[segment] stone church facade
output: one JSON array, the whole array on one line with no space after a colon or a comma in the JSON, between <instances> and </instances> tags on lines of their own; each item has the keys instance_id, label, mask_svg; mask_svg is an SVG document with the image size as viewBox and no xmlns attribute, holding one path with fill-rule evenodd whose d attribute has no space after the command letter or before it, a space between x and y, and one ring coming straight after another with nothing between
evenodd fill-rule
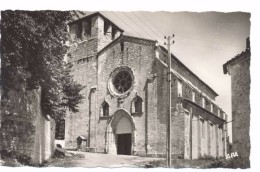
<instances>
[{"instance_id":1,"label":"stone church facade","mask_svg":"<svg viewBox=\"0 0 260 172\"><path fill-rule=\"evenodd\" d=\"M153 156L166 156L166 132L168 108L167 55L167 50L152 40L124 35L123 30L102 14L97 12L69 23L69 28L72 40L69 53L66 58L68 63L73 63L73 73L75 80L85 86L83 93L85 97L84 101L79 107L80 111L76 113L68 112L65 121L65 148L77 148L77 143L76 139L80 136L87 138L87 150L112 154L140 155ZM226 151L226 123L227 116L215 102L215 98L219 95L189 69L176 57L172 54L172 86L172 154L178 158L195 159L208 155L215 157L225 156Z\"/></svg>"}]
</instances>

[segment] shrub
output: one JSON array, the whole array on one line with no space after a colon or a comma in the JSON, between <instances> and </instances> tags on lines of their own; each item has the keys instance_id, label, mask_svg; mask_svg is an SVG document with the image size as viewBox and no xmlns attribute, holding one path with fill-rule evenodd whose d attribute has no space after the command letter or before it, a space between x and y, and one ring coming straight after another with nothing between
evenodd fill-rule
<instances>
[{"instance_id":1,"label":"shrub","mask_svg":"<svg viewBox=\"0 0 260 172\"><path fill-rule=\"evenodd\" d=\"M30 157L27 155L26 154L15 151L7 150L1 150L1 156L5 162L4 165L9 166L14 166L27 165L31 165L31 157Z\"/></svg>"},{"instance_id":2,"label":"shrub","mask_svg":"<svg viewBox=\"0 0 260 172\"><path fill-rule=\"evenodd\" d=\"M205 155L203 156L198 159L203 160L215 160L217 158L212 157L214 156L209 155Z\"/></svg>"},{"instance_id":3,"label":"shrub","mask_svg":"<svg viewBox=\"0 0 260 172\"><path fill-rule=\"evenodd\" d=\"M212 162L208 167L209 168L233 168L233 164L232 160L227 160L223 158L224 159L217 159Z\"/></svg>"}]
</instances>

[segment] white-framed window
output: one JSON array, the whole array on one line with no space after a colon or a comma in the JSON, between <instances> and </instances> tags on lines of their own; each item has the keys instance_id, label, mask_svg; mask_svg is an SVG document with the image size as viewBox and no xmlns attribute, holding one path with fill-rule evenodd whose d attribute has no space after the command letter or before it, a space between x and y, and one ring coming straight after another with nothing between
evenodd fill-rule
<instances>
[{"instance_id":1,"label":"white-framed window","mask_svg":"<svg viewBox=\"0 0 260 172\"><path fill-rule=\"evenodd\" d=\"M178 97L182 97L182 85L181 81L179 81L177 82L177 86L178 92L177 90Z\"/></svg>"},{"instance_id":2,"label":"white-framed window","mask_svg":"<svg viewBox=\"0 0 260 172\"><path fill-rule=\"evenodd\" d=\"M213 104L210 104L210 110L213 114Z\"/></svg>"},{"instance_id":3,"label":"white-framed window","mask_svg":"<svg viewBox=\"0 0 260 172\"><path fill-rule=\"evenodd\" d=\"M195 102L195 93L196 92L192 91L192 101Z\"/></svg>"},{"instance_id":4,"label":"white-framed window","mask_svg":"<svg viewBox=\"0 0 260 172\"><path fill-rule=\"evenodd\" d=\"M202 97L202 107L205 108L205 99L206 98Z\"/></svg>"}]
</instances>

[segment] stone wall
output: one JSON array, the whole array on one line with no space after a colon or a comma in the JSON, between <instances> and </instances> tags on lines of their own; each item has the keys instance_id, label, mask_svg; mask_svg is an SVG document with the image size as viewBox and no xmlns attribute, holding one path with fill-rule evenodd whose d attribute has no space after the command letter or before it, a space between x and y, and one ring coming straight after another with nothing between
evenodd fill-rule
<instances>
[{"instance_id":1,"label":"stone wall","mask_svg":"<svg viewBox=\"0 0 260 172\"><path fill-rule=\"evenodd\" d=\"M225 114L221 108L215 103L216 94L209 90L205 84L194 76L194 75L182 66L181 62L172 57L172 73L181 84L182 94L181 98L182 97L189 100L193 101L192 99L192 95L193 93L195 98L194 102L199 105L205 108L206 110L211 111L211 105L213 108L213 113L216 115L222 117L220 118L225 119L223 114ZM157 48L158 59L160 59L160 61L162 68L168 67L167 66L167 56L166 52L163 51L163 49ZM218 113L218 111L220 111L220 116ZM160 75L163 72L159 72ZM203 98L204 100L204 106L203 103ZM176 98L177 94L175 94ZM175 81L174 78L173 81Z\"/></svg>"},{"instance_id":2,"label":"stone wall","mask_svg":"<svg viewBox=\"0 0 260 172\"><path fill-rule=\"evenodd\" d=\"M67 112L66 120L65 125L65 147L70 149L72 148L76 148L76 138L79 136L83 136L91 139L88 139L87 147L96 147L96 137L97 133L96 124L99 120L98 116L99 112L97 101L97 93L96 88L98 83L97 79L98 73L97 69L99 64L98 63L97 53L120 35L120 31L116 30L115 36L116 37L112 38L112 26L113 25L109 24L107 32L104 31L104 24L105 21L101 16L97 15L90 18L86 19L86 21L91 22L91 35L88 37L83 37L71 45L69 52L67 56L68 62L73 64L73 68L72 75L74 76L74 80L86 87L82 92L85 98L84 97L83 103L79 105L79 112L75 113ZM72 35L76 32L82 31L85 29L78 29L77 25L84 27L85 25L81 25L84 20L74 24L69 28L71 28L70 32Z\"/></svg>"},{"instance_id":3,"label":"stone wall","mask_svg":"<svg viewBox=\"0 0 260 172\"><path fill-rule=\"evenodd\" d=\"M160 137L153 143L157 145L157 151L161 153L161 154L165 154L166 151L167 125L169 110L169 96L168 92L169 88L169 84L167 81L167 68L163 65L159 59L155 59L155 69L157 77L156 76L157 90L157 100L156 105L158 110L157 111L158 117L154 120L157 122L158 130L157 135ZM178 85L179 79L174 75L172 75L171 92L172 93L171 98L171 108L172 112L171 117L172 119L171 126L172 156L180 158L184 158L185 142L185 112L178 112L177 106L178 102ZM149 134L154 135L154 133L152 132Z\"/></svg>"},{"instance_id":4,"label":"stone wall","mask_svg":"<svg viewBox=\"0 0 260 172\"><path fill-rule=\"evenodd\" d=\"M225 144L226 136L225 125L224 120L212 114L208 111L188 100L183 100L182 104L180 109L178 109L179 113L185 112L185 127L184 131L185 133L184 141L185 145L184 159L198 159L205 156L219 157L223 157L225 154L225 149L226 145Z\"/></svg>"},{"instance_id":5,"label":"stone wall","mask_svg":"<svg viewBox=\"0 0 260 172\"><path fill-rule=\"evenodd\" d=\"M101 151L104 150L105 143L105 139L104 137L109 117L102 117L100 110L102 104L105 100L109 105L109 116L111 116L120 109L123 109L133 116L133 120L135 121L136 131L135 140L136 144L134 149L136 153L145 155L146 151L150 152L154 151L153 143L151 143L151 136L148 131L157 127L149 124L157 114L156 105L156 89L153 82L148 83L147 78L152 69L154 54L154 42L128 38L130 37L123 37L112 45L98 57L98 68L97 107L98 107L97 112L97 149ZM134 77L134 84L131 92L125 97L121 99L113 95L108 88L110 77L114 70L120 67L130 68ZM144 102L142 109L144 113L138 114L131 114L132 110L132 100L138 95Z\"/></svg>"},{"instance_id":6,"label":"stone wall","mask_svg":"<svg viewBox=\"0 0 260 172\"><path fill-rule=\"evenodd\" d=\"M92 87L96 87L95 86L97 82L96 77L97 60L96 56L92 56L94 57L89 57L89 60L78 64L74 64L72 74L77 82L86 87L82 90L81 94L82 93L84 97L83 101L79 106L79 112L75 113L70 112L68 111L66 116L65 125L65 147L68 148L76 148L76 138L79 136L83 136L87 138L88 138L89 122L90 124L89 118L90 120L89 115L94 116L95 116L96 111L90 109L95 107L94 99L91 97L93 97L93 93L91 91ZM90 108L90 101L92 101L92 105ZM78 52L73 52L79 56L81 55L76 53Z\"/></svg>"},{"instance_id":7,"label":"stone wall","mask_svg":"<svg viewBox=\"0 0 260 172\"><path fill-rule=\"evenodd\" d=\"M180 61L175 58L172 57L171 60L172 60L171 64L173 69L184 78L185 78L189 81L196 87L198 88L209 97L213 100L215 100L216 94L212 92L212 91L208 89L206 85L194 76L194 74L187 70ZM162 48L160 52L159 50L159 59L166 64L168 63L168 56L167 52L163 51L163 49Z\"/></svg>"},{"instance_id":8,"label":"stone wall","mask_svg":"<svg viewBox=\"0 0 260 172\"><path fill-rule=\"evenodd\" d=\"M41 164L45 160L49 159L52 155L54 151L55 122L51 119L47 120L42 114L40 104L40 92L35 90L31 91L19 90L11 90L8 95L9 95L9 101L8 106L4 106L1 110L2 117L1 136L1 150L5 152L5 151L9 151L21 155L25 155L31 158L31 162L34 164Z\"/></svg>"},{"instance_id":9,"label":"stone wall","mask_svg":"<svg viewBox=\"0 0 260 172\"><path fill-rule=\"evenodd\" d=\"M214 103L215 95L210 91L206 87L203 83L196 79L192 74L182 67L180 63L173 59L172 62L172 68L175 72L172 72L172 109L176 114L174 119L172 123L173 133L174 133L172 142L172 146L173 154L182 157L188 158L197 159L206 155L210 155L214 157L222 157L224 156L222 152L225 145L219 140L226 139L220 132L225 132L223 128L218 129L217 125L223 125L224 116L224 112ZM162 77L157 77L158 81L158 112L163 113L162 117L166 118L165 114L168 114L168 105L164 102L168 102L167 86L166 77L161 76L167 74L167 55L165 52L158 50L158 75ZM192 113L189 108L181 111L175 108L178 103L178 98L176 97L181 97L185 99L193 102L208 112L194 111L197 109L196 107ZM218 113L218 109L222 114L222 121L217 119ZM190 120L190 116L182 112L186 110L189 113L191 113L191 123L187 120ZM179 89L181 89L181 95L179 95ZM177 88L178 82L181 87ZM207 125L212 126L207 128ZM165 126L164 130L166 130L166 124ZM192 94L194 94L194 100ZM213 109L210 109L212 105ZM209 124L209 120L210 122L212 125ZM190 135L192 135L190 139ZM185 152L190 151L192 152Z\"/></svg>"},{"instance_id":10,"label":"stone wall","mask_svg":"<svg viewBox=\"0 0 260 172\"><path fill-rule=\"evenodd\" d=\"M249 71L250 63L250 50L246 50L246 51L237 56L232 62L228 64L227 68L228 72L231 76L232 103L232 138L233 136L232 152L237 152L239 157L235 160L234 167L246 168L250 167L250 163L249 159L250 155L250 137L249 133L250 127L250 69Z\"/></svg>"}]
</instances>

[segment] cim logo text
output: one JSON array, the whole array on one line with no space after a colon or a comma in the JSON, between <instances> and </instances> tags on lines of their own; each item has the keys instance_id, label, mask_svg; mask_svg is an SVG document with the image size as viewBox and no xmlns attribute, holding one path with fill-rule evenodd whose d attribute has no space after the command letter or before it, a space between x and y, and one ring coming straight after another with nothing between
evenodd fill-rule
<instances>
[{"instance_id":1,"label":"cim logo text","mask_svg":"<svg viewBox=\"0 0 260 172\"><path fill-rule=\"evenodd\" d=\"M237 152L233 152L231 153L226 155L226 159L228 159L238 157L238 153Z\"/></svg>"}]
</instances>

